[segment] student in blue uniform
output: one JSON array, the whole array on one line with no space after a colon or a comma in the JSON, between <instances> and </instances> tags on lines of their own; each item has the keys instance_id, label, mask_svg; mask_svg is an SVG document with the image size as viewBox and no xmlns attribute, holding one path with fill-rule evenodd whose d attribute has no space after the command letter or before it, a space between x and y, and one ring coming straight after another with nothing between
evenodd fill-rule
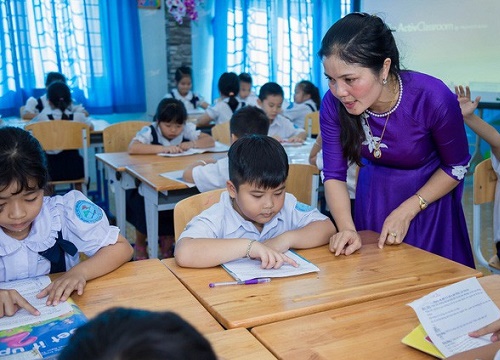
<instances>
[{"instance_id":1,"label":"student in blue uniform","mask_svg":"<svg viewBox=\"0 0 500 360\"><path fill-rule=\"evenodd\" d=\"M292 195L285 192L285 184L288 174L288 157L282 145L276 140L268 136L252 135L243 137L233 143L228 153L229 163L229 179L227 183L227 192L222 192L220 201L191 220L181 234L175 248L175 258L178 266L199 268L212 267L226 262L245 257L259 259L262 267L268 269L279 268L285 263L297 266L296 262L283 254L290 248L298 249L316 247L327 243L336 231L332 222L315 208L301 203ZM357 242L340 247L335 243L330 243L330 249L335 255L350 254L361 247L361 243Z\"/></svg>"},{"instance_id":2,"label":"student in blue uniform","mask_svg":"<svg viewBox=\"0 0 500 360\"><path fill-rule=\"evenodd\" d=\"M262 108L270 120L270 126L268 135L276 139L281 142L302 142L305 140L307 135L305 129L297 127L287 118L282 115L282 106L284 98L284 93L282 87L278 84L274 82L268 82L261 87L259 93L258 106Z\"/></svg>"},{"instance_id":3,"label":"student in blue uniform","mask_svg":"<svg viewBox=\"0 0 500 360\"><path fill-rule=\"evenodd\" d=\"M71 337L68 344L58 356L58 360L100 360L117 359L140 360L144 359L153 360L175 359L210 360L215 360L216 356L208 340L191 325L178 315L172 312L155 312L137 309L113 308L103 312L78 329Z\"/></svg>"},{"instance_id":4,"label":"student in blue uniform","mask_svg":"<svg viewBox=\"0 0 500 360\"><path fill-rule=\"evenodd\" d=\"M229 178L229 170L228 157L217 160L198 161L188 166L183 173L183 179L188 182L194 183L200 192L203 192L226 187L226 183ZM269 120L262 110L254 106L246 106L234 113L230 121L231 144L242 136L255 134L266 135L269 128Z\"/></svg>"},{"instance_id":5,"label":"student in blue uniform","mask_svg":"<svg viewBox=\"0 0 500 360\"><path fill-rule=\"evenodd\" d=\"M36 296L40 298L48 296L47 305L55 305L69 297L73 291L82 294L87 281L112 271L130 259L132 255L132 249L127 240L120 235L118 227L110 226L103 210L94 204L81 193L74 190L62 196L44 197L44 192L48 179L47 165L44 153L38 141L24 130L12 127L0 128L0 209L0 281L11 281L59 272L66 272ZM21 307L36 315L40 313L14 290L0 290L0 316L13 316ZM79 252L85 253L89 258L79 264Z\"/></svg>"},{"instance_id":6,"label":"student in blue uniform","mask_svg":"<svg viewBox=\"0 0 500 360\"><path fill-rule=\"evenodd\" d=\"M305 117L308 113L319 111L321 100L319 90L312 82L305 80L296 83L294 94L294 101L290 107L283 111L283 115L291 121L297 128L305 128Z\"/></svg>"},{"instance_id":7,"label":"student in blue uniform","mask_svg":"<svg viewBox=\"0 0 500 360\"><path fill-rule=\"evenodd\" d=\"M214 139L209 135L197 130L194 124L187 122L187 113L185 107L181 101L173 98L169 98L160 100L152 125L143 127L132 140L129 146L129 154L181 153L192 148L209 148L215 145ZM146 242L147 234L144 199L137 189L127 191L127 220L133 224L136 229L135 252L135 260L148 259ZM159 227L161 257L166 258L172 256L174 240L173 233L173 211L161 211L160 216Z\"/></svg>"}]
</instances>

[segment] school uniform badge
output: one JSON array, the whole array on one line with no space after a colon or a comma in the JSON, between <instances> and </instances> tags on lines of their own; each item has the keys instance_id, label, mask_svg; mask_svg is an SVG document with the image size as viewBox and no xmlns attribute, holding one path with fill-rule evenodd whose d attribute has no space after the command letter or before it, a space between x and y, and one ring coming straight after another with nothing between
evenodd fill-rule
<instances>
[{"instance_id":1,"label":"school uniform badge","mask_svg":"<svg viewBox=\"0 0 500 360\"><path fill-rule=\"evenodd\" d=\"M298 201L297 200L296 207L295 205L296 210L303 212L308 212L313 210L314 208L311 206Z\"/></svg>"},{"instance_id":2,"label":"school uniform badge","mask_svg":"<svg viewBox=\"0 0 500 360\"><path fill-rule=\"evenodd\" d=\"M83 200L77 200L75 207L75 213L78 219L86 223L95 223L101 220L103 216L103 212L101 208L91 202Z\"/></svg>"}]
</instances>

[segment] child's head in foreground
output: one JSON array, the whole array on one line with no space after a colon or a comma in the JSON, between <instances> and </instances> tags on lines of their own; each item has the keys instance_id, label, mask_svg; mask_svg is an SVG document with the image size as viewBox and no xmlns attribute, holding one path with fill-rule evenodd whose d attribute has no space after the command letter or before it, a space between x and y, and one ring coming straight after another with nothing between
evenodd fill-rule
<instances>
[{"instance_id":1,"label":"child's head in foreground","mask_svg":"<svg viewBox=\"0 0 500 360\"><path fill-rule=\"evenodd\" d=\"M261 87L259 93L257 103L264 111L270 120L272 122L276 117L282 110L282 106L284 99L284 92L281 86L274 82L268 82Z\"/></svg>"},{"instance_id":2,"label":"child's head in foreground","mask_svg":"<svg viewBox=\"0 0 500 360\"><path fill-rule=\"evenodd\" d=\"M154 117L154 121L157 122L159 128L162 134L166 139L171 140L180 135L184 128L187 118L187 111L182 101L172 98L163 98L158 105L156 113Z\"/></svg>"},{"instance_id":3,"label":"child's head in foreground","mask_svg":"<svg viewBox=\"0 0 500 360\"><path fill-rule=\"evenodd\" d=\"M0 176L0 226L6 235L20 240L28 236L33 220L39 215L43 202L43 195L49 178L45 154L39 142L28 132L22 129L14 127L1 127L0 132Z\"/></svg>"},{"instance_id":4,"label":"child's head in foreground","mask_svg":"<svg viewBox=\"0 0 500 360\"><path fill-rule=\"evenodd\" d=\"M63 350L58 358L60 360L106 360L110 359L117 360L179 360L183 359L204 360L216 359L216 356L209 342L192 326L178 315L172 312L153 312L145 310L118 308L114 308L100 314L86 324L77 329L70 339L69 343Z\"/></svg>"},{"instance_id":5,"label":"child's head in foreground","mask_svg":"<svg viewBox=\"0 0 500 360\"><path fill-rule=\"evenodd\" d=\"M253 135L240 138L233 143L228 153L229 171L229 180L227 184L227 188L235 210L245 219L254 223L262 225L271 220L282 209L285 198L285 185L289 168L287 155L282 145L273 138L261 135Z\"/></svg>"}]
</instances>

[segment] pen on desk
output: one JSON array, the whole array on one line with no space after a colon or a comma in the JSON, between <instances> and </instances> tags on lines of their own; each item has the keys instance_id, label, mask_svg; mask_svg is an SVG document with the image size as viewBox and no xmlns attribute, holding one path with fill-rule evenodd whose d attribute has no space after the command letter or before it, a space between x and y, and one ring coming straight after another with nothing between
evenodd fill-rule
<instances>
[{"instance_id":1,"label":"pen on desk","mask_svg":"<svg viewBox=\"0 0 500 360\"><path fill-rule=\"evenodd\" d=\"M256 284L267 283L271 281L271 278L255 278L257 279L252 279L244 281L221 282L216 282L208 284L210 288L221 286L234 285L247 285Z\"/></svg>"}]
</instances>

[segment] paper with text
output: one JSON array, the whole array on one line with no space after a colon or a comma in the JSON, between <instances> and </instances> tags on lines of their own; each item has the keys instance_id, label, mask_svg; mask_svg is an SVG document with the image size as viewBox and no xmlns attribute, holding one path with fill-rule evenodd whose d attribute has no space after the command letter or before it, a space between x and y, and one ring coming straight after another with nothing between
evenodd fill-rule
<instances>
[{"instance_id":1,"label":"paper with text","mask_svg":"<svg viewBox=\"0 0 500 360\"><path fill-rule=\"evenodd\" d=\"M0 282L0 289L15 289L32 305L38 310L40 311L41 315L37 316L32 315L24 309L20 309L13 317L7 317L7 316L0 318L0 330L10 329L11 328L46 320L65 314L73 310L71 306L68 302L62 302L55 306L46 306L47 297L40 299L35 298L37 294L50 284L51 280L48 276L41 276L39 277L7 282Z\"/></svg>"},{"instance_id":2,"label":"paper with text","mask_svg":"<svg viewBox=\"0 0 500 360\"><path fill-rule=\"evenodd\" d=\"M186 185L191 188L195 186L195 184L193 183L188 182L184 180L183 179L183 170L179 170L177 171L173 171L161 173L160 176L162 176L166 178L180 182Z\"/></svg>"},{"instance_id":3,"label":"paper with text","mask_svg":"<svg viewBox=\"0 0 500 360\"><path fill-rule=\"evenodd\" d=\"M229 150L229 146L222 143L216 141L214 146L209 148L192 148L180 153L161 153L157 154L160 156L169 157L174 157L185 156L204 153L209 152L226 152Z\"/></svg>"},{"instance_id":4,"label":"paper with text","mask_svg":"<svg viewBox=\"0 0 500 360\"><path fill-rule=\"evenodd\" d=\"M476 330L500 318L500 310L483 289L476 278L474 277L437 290L409 304L415 311L423 327L434 344L446 357L490 343L489 334L478 339L468 336L469 332Z\"/></svg>"},{"instance_id":5,"label":"paper with text","mask_svg":"<svg viewBox=\"0 0 500 360\"><path fill-rule=\"evenodd\" d=\"M319 268L299 255L289 250L284 254L294 260L300 265L296 268L293 266L285 263L280 269L261 269L261 261L258 259L251 259L245 258L236 260L222 264L223 268L238 281L243 281L256 278L267 277L285 277L299 275L314 272L320 272Z\"/></svg>"}]
</instances>

